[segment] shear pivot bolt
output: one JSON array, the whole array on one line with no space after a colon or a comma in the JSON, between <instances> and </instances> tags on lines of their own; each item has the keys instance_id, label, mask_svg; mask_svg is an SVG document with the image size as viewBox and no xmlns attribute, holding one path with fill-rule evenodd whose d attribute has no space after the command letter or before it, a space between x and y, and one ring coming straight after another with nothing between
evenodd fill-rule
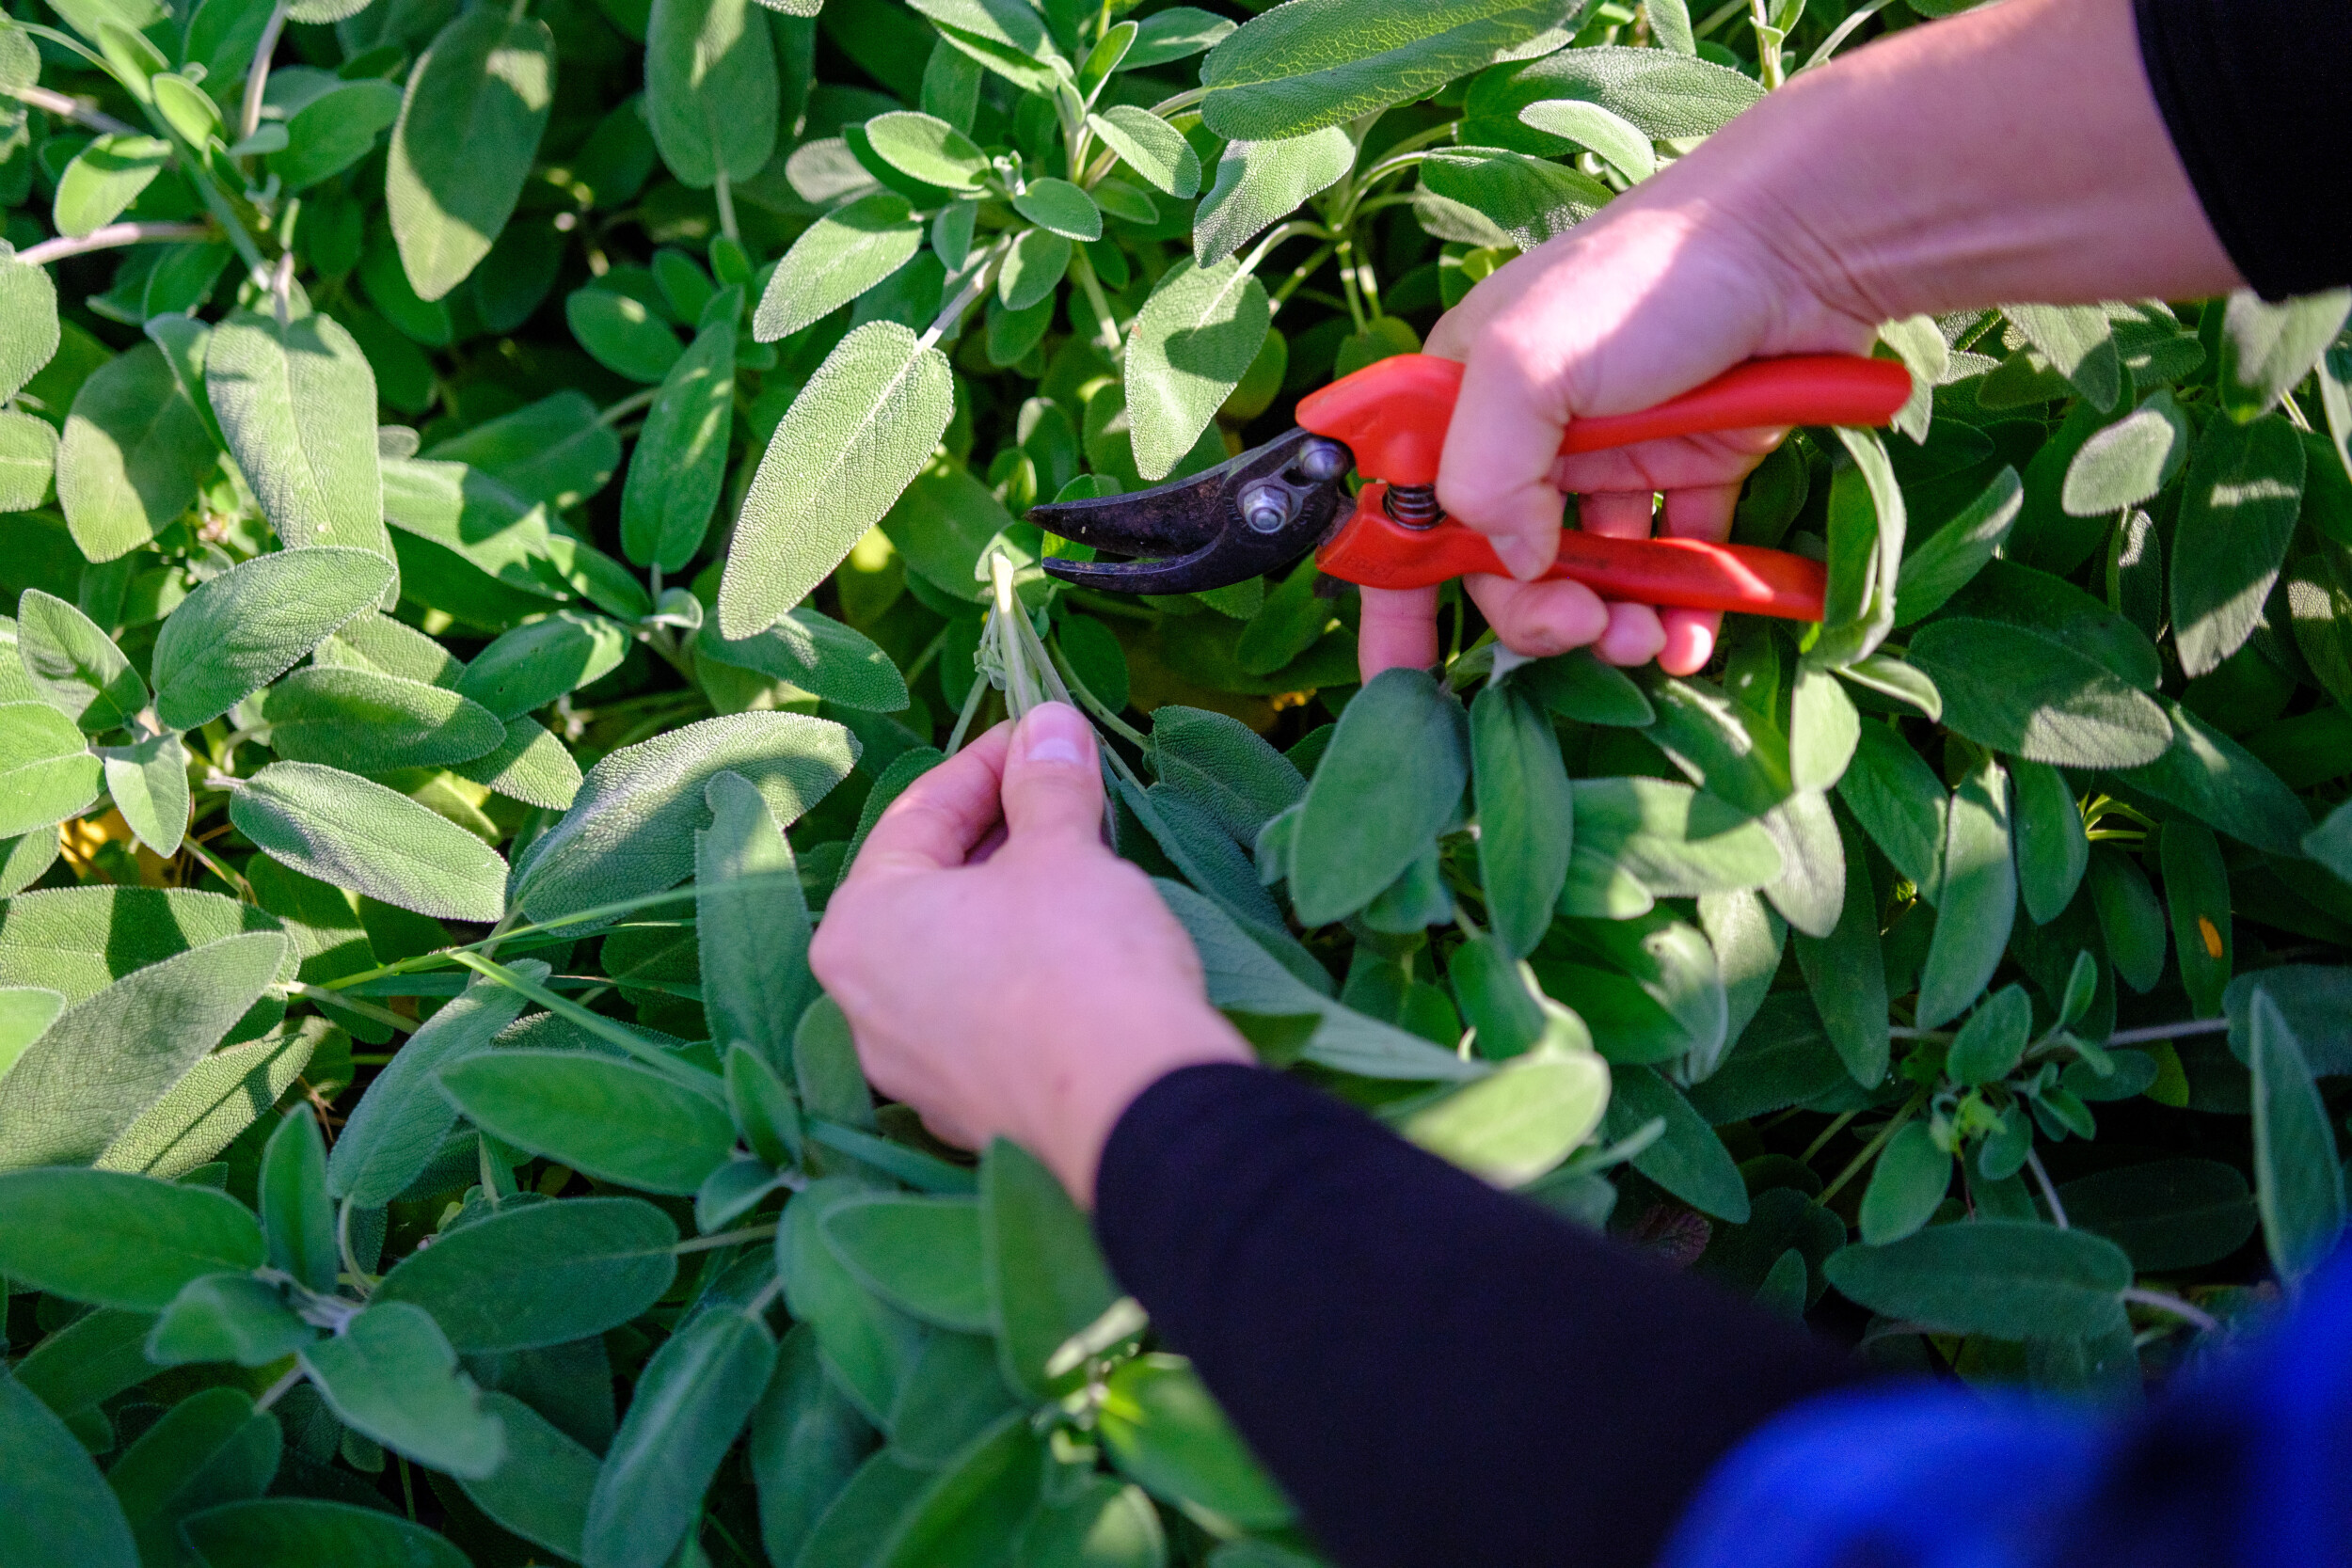
<instances>
[{"instance_id":1,"label":"shear pivot bolt","mask_svg":"<svg viewBox=\"0 0 2352 1568\"><path fill-rule=\"evenodd\" d=\"M1264 534L1279 533L1292 519L1295 503L1286 488L1276 483L1263 482L1245 487L1236 499L1242 520L1253 531Z\"/></svg>"},{"instance_id":2,"label":"shear pivot bolt","mask_svg":"<svg viewBox=\"0 0 2352 1568\"><path fill-rule=\"evenodd\" d=\"M1341 443L1326 439L1308 441L1300 450L1296 465L1298 472L1311 482L1326 483L1341 478L1352 465L1352 453Z\"/></svg>"}]
</instances>

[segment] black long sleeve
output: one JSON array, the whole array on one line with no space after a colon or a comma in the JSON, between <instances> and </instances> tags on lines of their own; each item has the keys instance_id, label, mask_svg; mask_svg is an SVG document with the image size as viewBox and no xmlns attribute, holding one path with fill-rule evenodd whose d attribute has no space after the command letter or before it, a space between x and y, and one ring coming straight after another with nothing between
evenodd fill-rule
<instances>
[{"instance_id":1,"label":"black long sleeve","mask_svg":"<svg viewBox=\"0 0 2352 1568\"><path fill-rule=\"evenodd\" d=\"M1771 1414L1848 1378L1840 1358L1796 1325L1483 1184L1316 1090L1257 1068L1216 1064L1179 1069L1146 1090L1114 1128L1098 1174L1096 1229L1110 1263L1172 1348L1184 1352L1325 1544L1347 1568L1518 1568L1574 1561L1581 1568L1645 1568L1712 1465Z\"/></svg>"},{"instance_id":2,"label":"black long sleeve","mask_svg":"<svg viewBox=\"0 0 2352 1568\"><path fill-rule=\"evenodd\" d=\"M2171 137L2214 229L2240 272L2268 299L2312 293L2352 281L2352 5L2333 0L2134 0L2147 76Z\"/></svg>"}]
</instances>

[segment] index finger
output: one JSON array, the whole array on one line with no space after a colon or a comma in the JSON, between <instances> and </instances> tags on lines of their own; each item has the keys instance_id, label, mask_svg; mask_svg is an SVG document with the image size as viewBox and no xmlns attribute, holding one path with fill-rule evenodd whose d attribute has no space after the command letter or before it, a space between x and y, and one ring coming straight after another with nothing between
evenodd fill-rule
<instances>
[{"instance_id":1,"label":"index finger","mask_svg":"<svg viewBox=\"0 0 2352 1568\"><path fill-rule=\"evenodd\" d=\"M1522 582L1539 577L1557 556L1564 501L1550 476L1567 420L1559 400L1553 368L1541 362L1548 353L1542 343L1489 332L1482 335L1466 363L1459 397L1445 438L1438 481L1438 500L1447 512L1487 536L1502 563Z\"/></svg>"},{"instance_id":2,"label":"index finger","mask_svg":"<svg viewBox=\"0 0 2352 1568\"><path fill-rule=\"evenodd\" d=\"M997 725L955 755L917 778L882 813L856 857L843 887L908 873L962 866L977 845L1000 819L1002 782L1012 729L1009 722Z\"/></svg>"}]
</instances>

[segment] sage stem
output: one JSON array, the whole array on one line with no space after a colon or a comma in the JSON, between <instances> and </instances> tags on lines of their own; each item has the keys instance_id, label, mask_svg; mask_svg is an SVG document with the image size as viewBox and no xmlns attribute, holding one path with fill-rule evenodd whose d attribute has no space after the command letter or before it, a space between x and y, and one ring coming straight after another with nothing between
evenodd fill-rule
<instances>
[{"instance_id":1,"label":"sage stem","mask_svg":"<svg viewBox=\"0 0 2352 1568\"><path fill-rule=\"evenodd\" d=\"M0 87L0 91L52 115L66 118L95 130L111 134L136 134L134 127L62 93L34 85Z\"/></svg>"},{"instance_id":2,"label":"sage stem","mask_svg":"<svg viewBox=\"0 0 2352 1568\"><path fill-rule=\"evenodd\" d=\"M1910 1120L1926 1100L1928 1091L1924 1087L1915 1093L1854 1159L1823 1191L1817 1201L1824 1205L1879 1154L1895 1134Z\"/></svg>"},{"instance_id":3,"label":"sage stem","mask_svg":"<svg viewBox=\"0 0 2352 1568\"><path fill-rule=\"evenodd\" d=\"M2201 1332L2211 1333L2219 1331L2222 1325L2217 1318L2181 1298L2170 1293L2132 1286L2121 1293L2124 1301L2146 1307L2173 1315L2196 1326Z\"/></svg>"},{"instance_id":4,"label":"sage stem","mask_svg":"<svg viewBox=\"0 0 2352 1568\"><path fill-rule=\"evenodd\" d=\"M723 235L728 239L739 243L739 234L728 174L724 166L718 166L716 170L712 188ZM1887 0L1879 0L1883 5Z\"/></svg>"},{"instance_id":5,"label":"sage stem","mask_svg":"<svg viewBox=\"0 0 2352 1568\"><path fill-rule=\"evenodd\" d=\"M1717 28L1746 8L1746 0L1727 0L1724 4L1709 14L1693 28L1694 38L1703 39L1708 36Z\"/></svg>"},{"instance_id":6,"label":"sage stem","mask_svg":"<svg viewBox=\"0 0 2352 1568\"><path fill-rule=\"evenodd\" d=\"M310 1001L320 1006L337 1009L366 1018L404 1034L412 1032L419 1026L417 1022L387 1008L306 984L298 983L288 988L288 994Z\"/></svg>"},{"instance_id":7,"label":"sage stem","mask_svg":"<svg viewBox=\"0 0 2352 1568\"><path fill-rule=\"evenodd\" d=\"M303 1380L308 1373L298 1361L275 1383L253 1402L252 1412L257 1415L266 1412Z\"/></svg>"},{"instance_id":8,"label":"sage stem","mask_svg":"<svg viewBox=\"0 0 2352 1568\"><path fill-rule=\"evenodd\" d=\"M773 1238L779 1224L772 1222L766 1225L744 1227L700 1237L678 1243L670 1249L674 1255L680 1256L721 1248L745 1242Z\"/></svg>"},{"instance_id":9,"label":"sage stem","mask_svg":"<svg viewBox=\"0 0 2352 1568\"><path fill-rule=\"evenodd\" d=\"M1151 113L1163 119L1170 119L1176 115L1194 106L1205 99L1210 89L1204 87L1196 87L1176 94L1152 106Z\"/></svg>"},{"instance_id":10,"label":"sage stem","mask_svg":"<svg viewBox=\"0 0 2352 1568\"><path fill-rule=\"evenodd\" d=\"M1098 324L1097 344L1117 365L1120 349L1120 330L1108 301L1083 248L1073 248L1071 271L1077 279Z\"/></svg>"},{"instance_id":11,"label":"sage stem","mask_svg":"<svg viewBox=\"0 0 2352 1568\"><path fill-rule=\"evenodd\" d=\"M288 18L289 0L277 0L255 50L246 84L240 118L240 140L254 135L261 119L265 89L275 50Z\"/></svg>"},{"instance_id":12,"label":"sage stem","mask_svg":"<svg viewBox=\"0 0 2352 1568\"><path fill-rule=\"evenodd\" d=\"M609 428L633 414L649 406L659 395L659 387L645 388L619 400L602 410L598 418L598 423ZM660 589L657 584L653 591L658 595Z\"/></svg>"},{"instance_id":13,"label":"sage stem","mask_svg":"<svg viewBox=\"0 0 2352 1568\"><path fill-rule=\"evenodd\" d=\"M1147 737L1125 722L1090 690L1073 666L1057 641L1048 651L1057 668L1073 693L1099 722L1139 749L1148 745Z\"/></svg>"},{"instance_id":14,"label":"sage stem","mask_svg":"<svg viewBox=\"0 0 2352 1568\"><path fill-rule=\"evenodd\" d=\"M920 339L923 347L931 347L946 333L956 327L965 311L985 293L1009 249L1009 240L1000 240L990 247L964 284L941 310Z\"/></svg>"},{"instance_id":15,"label":"sage stem","mask_svg":"<svg viewBox=\"0 0 2352 1568\"><path fill-rule=\"evenodd\" d=\"M2111 1034L2104 1043L2109 1046L2126 1045L2168 1039L2176 1036L2191 1036L2226 1032L2231 1026L2230 1019L2223 1017L2159 1025L2145 1026Z\"/></svg>"},{"instance_id":16,"label":"sage stem","mask_svg":"<svg viewBox=\"0 0 2352 1568\"><path fill-rule=\"evenodd\" d=\"M1808 58L1802 70L1810 70L1826 62L1866 21L1885 8L1892 0L1868 0L1867 4L1858 8L1833 31Z\"/></svg>"},{"instance_id":17,"label":"sage stem","mask_svg":"<svg viewBox=\"0 0 2352 1568\"><path fill-rule=\"evenodd\" d=\"M2033 1174L2051 1212L2052 1220L2056 1227L2063 1230L2071 1227L2065 1208L2048 1173L2037 1151L2029 1148L2026 1155L2026 1164Z\"/></svg>"},{"instance_id":18,"label":"sage stem","mask_svg":"<svg viewBox=\"0 0 2352 1568\"><path fill-rule=\"evenodd\" d=\"M80 238L61 237L43 241L17 254L17 261L36 265L91 251L143 244L205 239L215 232L210 226L198 223L126 222L105 225Z\"/></svg>"}]
</instances>

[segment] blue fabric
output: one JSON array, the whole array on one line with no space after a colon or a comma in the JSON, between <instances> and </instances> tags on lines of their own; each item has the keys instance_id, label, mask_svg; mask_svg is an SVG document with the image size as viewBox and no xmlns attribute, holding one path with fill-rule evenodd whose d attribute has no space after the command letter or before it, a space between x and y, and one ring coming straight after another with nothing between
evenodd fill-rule
<instances>
[{"instance_id":1,"label":"blue fabric","mask_svg":"<svg viewBox=\"0 0 2352 1568\"><path fill-rule=\"evenodd\" d=\"M2129 1419L1919 1384L1827 1395L1795 1406L1762 1428L1722 1462L1684 1518L1661 1561L1669 1568L2352 1568L2352 1248L2312 1279L2298 1307L2265 1337L2184 1377L2164 1402Z\"/></svg>"}]
</instances>

